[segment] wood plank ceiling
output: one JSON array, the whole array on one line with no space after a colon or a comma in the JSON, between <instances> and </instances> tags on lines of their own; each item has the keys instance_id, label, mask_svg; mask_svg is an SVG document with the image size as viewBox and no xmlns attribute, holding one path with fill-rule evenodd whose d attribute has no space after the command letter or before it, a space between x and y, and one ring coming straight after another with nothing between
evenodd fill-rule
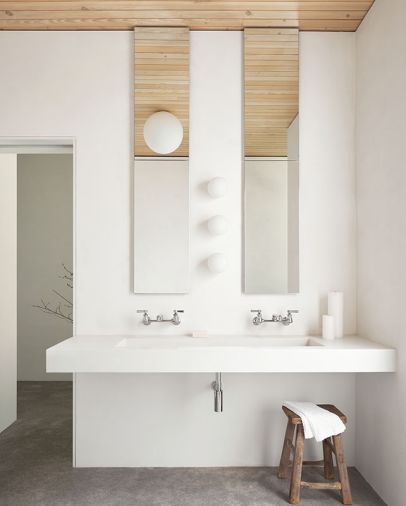
<instances>
[{"instance_id":1,"label":"wood plank ceiling","mask_svg":"<svg viewBox=\"0 0 406 506\"><path fill-rule=\"evenodd\" d=\"M136 26L166 26L187 27L193 30L240 30L246 27L260 27L297 28L303 31L355 31L375 0L287 0L283 1L275 0L61 0L0 0L0 30L131 30Z\"/></svg>"},{"instance_id":2,"label":"wood plank ceiling","mask_svg":"<svg viewBox=\"0 0 406 506\"><path fill-rule=\"evenodd\" d=\"M134 32L134 74L135 78L134 89L134 109L135 119L134 128L135 136L134 147L136 156L157 156L145 143L143 133L144 124L150 115L159 111L167 111L172 113L181 121L183 128L183 140L179 148L168 156L188 156L189 80L189 28L177 28L135 27Z\"/></svg>"},{"instance_id":3,"label":"wood plank ceiling","mask_svg":"<svg viewBox=\"0 0 406 506\"><path fill-rule=\"evenodd\" d=\"M245 95L244 99L245 109L244 120L245 142L245 156L288 156L288 128L298 114L299 100L299 33L297 29L253 28L244 30L244 67Z\"/></svg>"}]
</instances>

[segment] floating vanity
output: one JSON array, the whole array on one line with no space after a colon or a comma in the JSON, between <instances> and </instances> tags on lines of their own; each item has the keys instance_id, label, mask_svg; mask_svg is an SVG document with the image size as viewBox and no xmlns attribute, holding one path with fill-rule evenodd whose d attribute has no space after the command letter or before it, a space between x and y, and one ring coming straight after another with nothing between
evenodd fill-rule
<instances>
[{"instance_id":1,"label":"floating vanity","mask_svg":"<svg viewBox=\"0 0 406 506\"><path fill-rule=\"evenodd\" d=\"M70 338L52 347L47 350L47 372L100 373L206 373L220 371L226 373L253 373L346 372L394 372L396 368L396 351L372 341L355 336L329 341L324 340L319 337L293 336L214 336L199 338L184 336L165 336L85 335Z\"/></svg>"}]
</instances>

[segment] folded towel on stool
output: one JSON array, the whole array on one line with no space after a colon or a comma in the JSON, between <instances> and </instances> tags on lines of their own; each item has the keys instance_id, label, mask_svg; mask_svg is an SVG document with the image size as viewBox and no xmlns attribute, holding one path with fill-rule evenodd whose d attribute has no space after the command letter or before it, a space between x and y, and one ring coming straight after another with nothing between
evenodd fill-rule
<instances>
[{"instance_id":1,"label":"folded towel on stool","mask_svg":"<svg viewBox=\"0 0 406 506\"><path fill-rule=\"evenodd\" d=\"M329 437L340 434L345 431L346 426L337 415L310 402L296 402L286 401L282 404L302 418L305 439L309 439L314 437L317 441L321 441Z\"/></svg>"}]
</instances>

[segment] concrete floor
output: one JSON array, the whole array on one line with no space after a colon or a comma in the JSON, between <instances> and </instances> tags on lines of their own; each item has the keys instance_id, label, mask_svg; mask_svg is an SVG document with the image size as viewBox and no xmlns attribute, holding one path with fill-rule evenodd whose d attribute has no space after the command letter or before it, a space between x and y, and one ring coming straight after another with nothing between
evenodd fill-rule
<instances>
[{"instance_id":1,"label":"concrete floor","mask_svg":"<svg viewBox=\"0 0 406 506\"><path fill-rule=\"evenodd\" d=\"M275 468L189 468L185 469L167 468L152 469L144 468L101 468L75 469L71 467L72 441L71 384L67 382L26 382L18 384L18 419L16 423L0 435L0 506L213 506L230 506L245 505L254 506L287 505L288 481L277 480ZM372 506L381 506L385 504L355 469L349 469L355 505ZM303 490L301 505L306 506L324 506L340 504L339 497L335 491L317 491ZM307 478L318 480L320 476L320 469L307 471Z\"/></svg>"}]
</instances>

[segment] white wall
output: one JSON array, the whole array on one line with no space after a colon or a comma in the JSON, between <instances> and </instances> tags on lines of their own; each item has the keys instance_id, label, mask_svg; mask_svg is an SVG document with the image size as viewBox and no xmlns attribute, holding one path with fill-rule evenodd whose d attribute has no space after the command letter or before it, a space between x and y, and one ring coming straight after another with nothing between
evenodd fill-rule
<instances>
[{"instance_id":1,"label":"white wall","mask_svg":"<svg viewBox=\"0 0 406 506\"><path fill-rule=\"evenodd\" d=\"M354 375L350 374L335 375L317 374L229 374L223 375L224 401L224 413L214 413L214 400L211 385L215 375L201 374L77 374L76 379L76 409L79 416L76 426L76 466L81 467L162 467L261 466L278 465L286 426L286 418L281 409L281 403L286 399L316 400L320 402L334 402L350 416L351 420L345 436L346 458L351 465L354 461L355 423ZM305 446L309 458L322 459L320 445L310 441Z\"/></svg>"},{"instance_id":2,"label":"white wall","mask_svg":"<svg viewBox=\"0 0 406 506\"><path fill-rule=\"evenodd\" d=\"M73 156L68 154L18 154L17 158L18 270L18 379L24 381L65 380L70 379L72 375L56 374L47 374L45 370L45 349L72 335L72 323L43 313L32 305L41 305L41 298L55 308L60 301L64 311L68 312L64 301L51 291L55 289L68 300L72 300L72 291L60 277L64 274L62 262L71 270L73 263Z\"/></svg>"},{"instance_id":3,"label":"white wall","mask_svg":"<svg viewBox=\"0 0 406 506\"><path fill-rule=\"evenodd\" d=\"M160 160L144 157L135 161L134 174L134 215L134 293L159 294L188 293L190 281L189 254L189 165L188 160L178 160L167 157ZM165 262L161 257L165 251Z\"/></svg>"},{"instance_id":4,"label":"white wall","mask_svg":"<svg viewBox=\"0 0 406 506\"><path fill-rule=\"evenodd\" d=\"M333 287L345 293L345 334L356 330L356 309L355 305L356 279L355 245L356 241L355 202L355 140L354 136L355 82L355 33L301 33L300 40L300 214L300 284L301 296L306 299L306 314L313 318L308 330L315 333L320 327L313 324L319 323L319 315L327 313L326 297L319 305L320 297Z\"/></svg>"},{"instance_id":5,"label":"white wall","mask_svg":"<svg viewBox=\"0 0 406 506\"><path fill-rule=\"evenodd\" d=\"M403 0L394 0L390 2L379 1L375 3L357 33L357 126L358 250L358 312L359 330L362 335L396 347L398 351L398 371L396 375L360 375L357 380L357 467L390 506L403 506L405 501L402 483L406 474L404 423L406 416L406 348L404 319L406 275L405 263L406 253L406 214L405 209L406 193L405 146L406 88L406 34L404 27L406 4Z\"/></svg>"},{"instance_id":6,"label":"white wall","mask_svg":"<svg viewBox=\"0 0 406 506\"><path fill-rule=\"evenodd\" d=\"M300 174L299 151L300 146L299 143L300 138L299 125L299 116L297 115L288 128L288 243L287 247L288 255L288 276L287 291L290 293L296 293L300 292L299 282L300 278L299 237L299 207L300 197L299 188Z\"/></svg>"},{"instance_id":7,"label":"white wall","mask_svg":"<svg viewBox=\"0 0 406 506\"><path fill-rule=\"evenodd\" d=\"M0 277L2 285L0 293L0 433L16 420L17 412L16 393L17 365L16 361L17 341L17 162L16 155L10 154L0 154Z\"/></svg>"},{"instance_id":8,"label":"white wall","mask_svg":"<svg viewBox=\"0 0 406 506\"><path fill-rule=\"evenodd\" d=\"M297 114L295 118L291 123L288 128L288 160L295 161L299 161L299 150L300 146L299 141L300 137L299 124L299 115Z\"/></svg>"},{"instance_id":9,"label":"white wall","mask_svg":"<svg viewBox=\"0 0 406 506\"><path fill-rule=\"evenodd\" d=\"M245 264L243 268L245 277L244 292L253 294L270 293L282 294L288 292L288 161L260 160L251 159L245 161L245 216L244 220L245 226L244 242L245 246Z\"/></svg>"},{"instance_id":10,"label":"white wall","mask_svg":"<svg viewBox=\"0 0 406 506\"><path fill-rule=\"evenodd\" d=\"M326 306L320 303L329 289L342 289L346 297L345 332L355 332L355 248L353 110L354 34L301 34L300 130L301 134L301 177L300 230L301 294L285 296L245 296L241 294L241 63L241 33L197 32L191 34L190 172L191 176L191 292L185 296L144 296L131 294L131 267L132 73L132 34L123 32L4 32L0 34L0 56L3 72L0 88L0 135L75 136L77 141L77 255L76 272L78 333L157 333L156 327L144 328L134 310L148 307L152 314L185 308L182 328L162 327L162 332L169 333L199 329L227 333L253 332L248 309L262 307L267 314L298 308L301 312L292 327L266 326L255 331L262 334L302 334L320 331L320 313ZM351 422L346 437L349 462L353 462L354 424L354 375L333 375L239 376L225 380L230 401L225 398L227 414L213 418L210 377L104 376L89 377L78 375L77 438L88 443L77 453L77 463L122 464L113 449L118 426L123 441L129 441L133 463L200 465L277 463L284 421L279 408L284 397L336 402L349 415ZM205 222L213 214L224 214L231 224L227 236L213 238L206 233ZM204 189L208 180L221 174L230 181L226 198L211 200ZM209 254L223 250L229 261L227 273L211 276L204 265ZM151 455L148 450L164 428L167 445ZM233 424L233 440L227 443L227 453L218 450ZM117 411L98 408L114 395ZM270 434L264 412L271 412L276 419ZM178 458L179 441L190 446ZM207 426L213 438L200 439ZM122 417L131 403L132 416ZM100 445L98 426L105 437Z\"/></svg>"}]
</instances>

